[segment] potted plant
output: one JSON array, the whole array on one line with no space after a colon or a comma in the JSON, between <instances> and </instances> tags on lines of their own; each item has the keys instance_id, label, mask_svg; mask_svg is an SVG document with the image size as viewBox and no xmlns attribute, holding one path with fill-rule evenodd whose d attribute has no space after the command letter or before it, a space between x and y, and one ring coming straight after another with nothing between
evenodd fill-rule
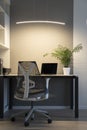
<instances>
[{"instance_id":1,"label":"potted plant","mask_svg":"<svg viewBox=\"0 0 87 130\"><path fill-rule=\"evenodd\" d=\"M70 67L69 66L74 52L79 52L82 48L82 44L79 44L72 49L69 48L64 46L60 45L51 53L52 56L58 59L59 59L63 66L64 74L67 75L70 73ZM48 55L47 52L44 56ZM67 70L68 70L68 71L67 72Z\"/></svg>"}]
</instances>

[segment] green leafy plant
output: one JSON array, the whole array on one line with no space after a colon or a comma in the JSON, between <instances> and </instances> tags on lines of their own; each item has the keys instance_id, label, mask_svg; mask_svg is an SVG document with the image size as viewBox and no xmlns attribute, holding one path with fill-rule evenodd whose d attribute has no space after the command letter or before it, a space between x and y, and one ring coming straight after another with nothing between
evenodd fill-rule
<instances>
[{"instance_id":1,"label":"green leafy plant","mask_svg":"<svg viewBox=\"0 0 87 130\"><path fill-rule=\"evenodd\" d=\"M83 48L82 45L83 44L78 44L77 46L72 49L70 49L64 46L60 45L50 54L54 57L55 57L60 60L60 61L63 65L64 67L68 67L70 64L72 57L72 56L74 52L78 52ZM46 56L49 54L47 53L45 54L43 55Z\"/></svg>"}]
</instances>

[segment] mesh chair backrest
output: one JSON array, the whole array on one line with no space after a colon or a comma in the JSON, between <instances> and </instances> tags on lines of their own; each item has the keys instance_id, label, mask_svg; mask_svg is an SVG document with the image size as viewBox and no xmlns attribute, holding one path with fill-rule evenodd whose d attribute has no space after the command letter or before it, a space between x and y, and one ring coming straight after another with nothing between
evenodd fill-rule
<instances>
[{"instance_id":1,"label":"mesh chair backrest","mask_svg":"<svg viewBox=\"0 0 87 130\"><path fill-rule=\"evenodd\" d=\"M23 75L24 77L24 79L22 87L24 87L24 94L23 98L28 98L29 90L31 88L35 86L35 82L31 80L29 80L29 76L31 75L35 75L39 74L39 72L36 62L26 61L19 61L18 66L18 75L21 75L19 76ZM18 85L19 87L19 82ZM20 83L20 80L19 81ZM30 84L31 84L31 85L30 86Z\"/></svg>"},{"instance_id":2,"label":"mesh chair backrest","mask_svg":"<svg viewBox=\"0 0 87 130\"><path fill-rule=\"evenodd\" d=\"M23 69L24 71L24 72L29 74L30 75L36 75L40 74L39 71L39 70L35 61L19 61L18 66L18 75L23 75Z\"/></svg>"}]
</instances>

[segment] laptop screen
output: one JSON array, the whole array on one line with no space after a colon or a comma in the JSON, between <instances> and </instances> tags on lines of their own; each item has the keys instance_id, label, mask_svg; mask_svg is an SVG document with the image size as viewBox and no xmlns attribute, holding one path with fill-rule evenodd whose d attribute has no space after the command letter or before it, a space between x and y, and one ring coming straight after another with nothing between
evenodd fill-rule
<instances>
[{"instance_id":1,"label":"laptop screen","mask_svg":"<svg viewBox=\"0 0 87 130\"><path fill-rule=\"evenodd\" d=\"M57 67L58 63L42 63L41 70L41 74L56 74L57 72Z\"/></svg>"}]
</instances>

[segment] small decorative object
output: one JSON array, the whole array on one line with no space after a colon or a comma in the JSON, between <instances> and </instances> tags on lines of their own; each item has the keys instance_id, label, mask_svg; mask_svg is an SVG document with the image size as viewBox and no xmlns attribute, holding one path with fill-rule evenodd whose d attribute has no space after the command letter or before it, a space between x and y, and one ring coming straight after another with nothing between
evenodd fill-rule
<instances>
[{"instance_id":1,"label":"small decorative object","mask_svg":"<svg viewBox=\"0 0 87 130\"><path fill-rule=\"evenodd\" d=\"M69 67L72 57L72 56L74 52L78 52L83 48L82 45L83 44L78 44L77 46L72 49L70 49L67 47L60 45L51 53L52 56L57 58L58 59L59 59L62 64L64 68L63 67L64 73L64 75L69 75L70 73L70 67ZM45 54L43 55L46 56L49 54L47 53ZM68 69L67 70L67 68L68 68Z\"/></svg>"},{"instance_id":2,"label":"small decorative object","mask_svg":"<svg viewBox=\"0 0 87 130\"><path fill-rule=\"evenodd\" d=\"M3 68L3 75L7 75L11 72L11 68Z\"/></svg>"}]
</instances>

